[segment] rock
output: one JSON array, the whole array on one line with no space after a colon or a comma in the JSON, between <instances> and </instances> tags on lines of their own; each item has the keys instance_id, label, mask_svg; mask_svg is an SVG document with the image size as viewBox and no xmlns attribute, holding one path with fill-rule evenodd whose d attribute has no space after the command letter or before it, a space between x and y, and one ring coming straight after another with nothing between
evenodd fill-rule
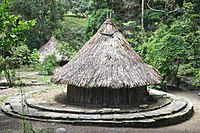
<instances>
[{"instance_id":1,"label":"rock","mask_svg":"<svg viewBox=\"0 0 200 133\"><path fill-rule=\"evenodd\" d=\"M142 104L144 105L139 105L139 108L142 109L147 109L148 108L148 104Z\"/></svg>"},{"instance_id":2,"label":"rock","mask_svg":"<svg viewBox=\"0 0 200 133\"><path fill-rule=\"evenodd\" d=\"M114 112L120 112L120 109L119 108L115 108L111 110Z\"/></svg>"},{"instance_id":3,"label":"rock","mask_svg":"<svg viewBox=\"0 0 200 133\"><path fill-rule=\"evenodd\" d=\"M7 84L7 80L5 79L0 79L0 84Z\"/></svg>"},{"instance_id":4,"label":"rock","mask_svg":"<svg viewBox=\"0 0 200 133\"><path fill-rule=\"evenodd\" d=\"M65 133L66 131L66 129L64 128L57 128L55 132L58 133Z\"/></svg>"},{"instance_id":5,"label":"rock","mask_svg":"<svg viewBox=\"0 0 200 133\"><path fill-rule=\"evenodd\" d=\"M103 108L103 111L108 112L112 111L112 108Z\"/></svg>"},{"instance_id":6,"label":"rock","mask_svg":"<svg viewBox=\"0 0 200 133\"><path fill-rule=\"evenodd\" d=\"M62 105L62 107L66 107L66 105Z\"/></svg>"},{"instance_id":7,"label":"rock","mask_svg":"<svg viewBox=\"0 0 200 133\"><path fill-rule=\"evenodd\" d=\"M197 94L200 96L200 93Z\"/></svg>"},{"instance_id":8,"label":"rock","mask_svg":"<svg viewBox=\"0 0 200 133\"><path fill-rule=\"evenodd\" d=\"M37 83L37 80L31 80L31 83Z\"/></svg>"}]
</instances>

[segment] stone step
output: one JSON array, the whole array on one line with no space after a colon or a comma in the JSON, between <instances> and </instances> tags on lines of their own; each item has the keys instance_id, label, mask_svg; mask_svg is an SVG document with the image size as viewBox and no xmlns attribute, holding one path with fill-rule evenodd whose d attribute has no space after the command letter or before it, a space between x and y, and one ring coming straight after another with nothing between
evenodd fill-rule
<instances>
[{"instance_id":1,"label":"stone step","mask_svg":"<svg viewBox=\"0 0 200 133\"><path fill-rule=\"evenodd\" d=\"M79 114L63 113L57 112L41 111L37 109L28 107L28 106L25 105L22 109L21 101L14 98L15 101L9 100L11 101L10 106L12 110L12 112L21 115L25 115L29 117L34 117L44 119L66 119L73 120L77 119L82 120L135 120L149 118L158 117L172 114L178 112L184 108L186 107L187 103L185 100L183 103L183 99L174 100L171 104L164 107L158 110L155 110L147 112L130 113L116 114Z\"/></svg>"},{"instance_id":2,"label":"stone step","mask_svg":"<svg viewBox=\"0 0 200 133\"><path fill-rule=\"evenodd\" d=\"M6 105L2 106L2 110L6 113L14 117L22 118L32 120L47 122L56 122L63 123L87 125L93 124L92 125L112 126L119 126L138 127L149 127L169 125L175 124L186 120L191 117L191 116L193 112L193 107L191 102L188 102L187 106L182 110L173 114L159 117L155 117L151 119L145 118L147 119L140 120L142 119L136 120L120 120L122 121L116 120L87 120L73 119L75 120L69 119L64 120L60 119L59 120L55 119L42 119L39 117L37 118L29 116L23 116L12 112L10 105Z\"/></svg>"},{"instance_id":3,"label":"stone step","mask_svg":"<svg viewBox=\"0 0 200 133\"><path fill-rule=\"evenodd\" d=\"M21 97L19 96L15 96L10 98L3 104L2 105L1 110L5 113L14 117L25 119L34 120L45 122L55 122L75 124L81 125L92 125L113 126L117 126L140 127L149 127L169 125L177 123L179 123L186 120L192 116L193 112L193 108L192 104L189 100L178 97L176 97L173 95L167 93L165 94L169 96L174 100L167 105L157 109L149 111L137 112L121 112L118 110L120 112L107 113L108 112L100 113L81 113L83 112L78 113L68 112L50 111L46 110L46 111L31 107L26 105L25 101L21 101ZM158 91L158 95L160 95L164 93L162 93Z\"/></svg>"},{"instance_id":4,"label":"stone step","mask_svg":"<svg viewBox=\"0 0 200 133\"><path fill-rule=\"evenodd\" d=\"M163 116L172 114L178 112L183 109L187 106L187 102L184 99L180 98L174 99L170 104L159 109L146 112L129 113L125 113L101 114L78 114L58 112L38 110L39 109L29 107L25 105L22 109L22 106L21 101L15 97L13 99L9 99L8 104L10 101L10 105L11 107L13 112L21 115L26 114L27 116L36 117L46 118L59 119L71 119L92 120L134 120L148 118Z\"/></svg>"},{"instance_id":5,"label":"stone step","mask_svg":"<svg viewBox=\"0 0 200 133\"><path fill-rule=\"evenodd\" d=\"M86 114L105 114L122 113L133 113L144 112L158 109L170 104L172 101L172 99L171 98L165 99L168 100L164 103L158 106L152 107L150 107L146 109L128 109L112 108L108 108L94 109L90 109L92 108L88 109L87 108L85 109L81 109L73 107L64 108L60 108L48 107L43 105L39 105L39 103L36 103L34 99L32 98L28 98L25 102L29 107L39 109L39 110L55 112L67 113Z\"/></svg>"},{"instance_id":6,"label":"stone step","mask_svg":"<svg viewBox=\"0 0 200 133\"><path fill-rule=\"evenodd\" d=\"M54 107L46 105L44 104L48 101L35 100L35 98L30 96L33 94L38 91L34 91L30 93L26 94L26 97L25 102L29 107L34 108L45 111L59 112L66 113L71 113L76 114L74 113L81 114L105 114L122 113L133 113L150 111L158 109L170 104L172 101L172 97L175 96L168 93L156 90L150 89L149 92L151 95L155 95L159 97L163 97L165 100L165 102L162 102L162 103L155 106L149 106L148 108L144 109L133 107L127 107L131 109L121 108L98 108L100 109L90 108L92 107L88 108L87 106L83 108L78 106L72 106L68 105L63 108L63 106L59 107ZM42 105L40 104L43 103Z\"/></svg>"}]
</instances>

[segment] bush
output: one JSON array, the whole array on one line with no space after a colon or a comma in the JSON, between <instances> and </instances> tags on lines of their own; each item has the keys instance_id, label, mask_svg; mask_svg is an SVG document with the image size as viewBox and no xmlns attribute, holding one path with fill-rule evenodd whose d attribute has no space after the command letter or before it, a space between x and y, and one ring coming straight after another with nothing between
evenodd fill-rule
<instances>
[{"instance_id":1,"label":"bush","mask_svg":"<svg viewBox=\"0 0 200 133\"><path fill-rule=\"evenodd\" d=\"M37 64L38 66L39 60L39 54L37 53L39 53L37 49L34 49L30 55L29 61L29 65L33 67L34 68L36 68Z\"/></svg>"},{"instance_id":2,"label":"bush","mask_svg":"<svg viewBox=\"0 0 200 133\"><path fill-rule=\"evenodd\" d=\"M195 72L195 77L193 81L193 85L197 87L200 87L200 69L197 69Z\"/></svg>"},{"instance_id":3,"label":"bush","mask_svg":"<svg viewBox=\"0 0 200 133\"><path fill-rule=\"evenodd\" d=\"M161 73L165 81L166 81L171 84L170 86L174 85L179 86L180 77L186 75L186 76L189 74L193 74L193 69L198 69L199 67L199 57L200 49L199 45L200 41L199 34L200 36L200 28L197 23L197 15L192 13L191 12L186 10L184 14L181 16L177 17L177 19L169 25L164 24L160 24L160 25L159 29L155 31L153 35L140 47L140 51L144 58L146 62L158 69ZM192 3L188 3L184 5L186 9L191 9L190 4Z\"/></svg>"},{"instance_id":4,"label":"bush","mask_svg":"<svg viewBox=\"0 0 200 133\"><path fill-rule=\"evenodd\" d=\"M0 56L0 80L2 76L2 72L3 68L2 66L3 62L3 58L4 57Z\"/></svg>"},{"instance_id":5,"label":"bush","mask_svg":"<svg viewBox=\"0 0 200 133\"><path fill-rule=\"evenodd\" d=\"M45 57L43 62L42 63L38 65L38 71L39 69L40 74L45 75L52 75L54 71L57 64L56 61L56 57L53 53L52 55L49 55Z\"/></svg>"},{"instance_id":6,"label":"bush","mask_svg":"<svg viewBox=\"0 0 200 133\"><path fill-rule=\"evenodd\" d=\"M81 48L78 48L78 50L76 49L71 45L67 42L60 42L58 45L57 50L58 48L58 50L61 54L61 55L65 56L69 59L72 59L76 54L79 49Z\"/></svg>"}]
</instances>

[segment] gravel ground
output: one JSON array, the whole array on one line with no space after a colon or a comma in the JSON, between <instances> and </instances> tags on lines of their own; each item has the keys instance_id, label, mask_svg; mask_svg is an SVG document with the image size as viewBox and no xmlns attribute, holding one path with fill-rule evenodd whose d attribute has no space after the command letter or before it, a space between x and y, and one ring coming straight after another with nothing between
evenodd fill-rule
<instances>
[{"instance_id":1,"label":"gravel ground","mask_svg":"<svg viewBox=\"0 0 200 133\"><path fill-rule=\"evenodd\" d=\"M42 129L44 129L46 133L55 133L57 128L64 128L66 133L123 133L173 133L200 133L200 96L198 96L198 93L200 93L200 91L171 91L171 93L180 96L187 98L191 100L194 106L195 113L193 117L189 120L185 122L175 125L166 127L150 128L127 128L109 127L105 127L85 126L77 126L64 124L54 123L47 123L32 121L33 128L38 131ZM13 118L5 115L0 112L0 133L8 133L6 132L15 133L20 133L22 130L22 120ZM8 90L5 91L8 92ZM1 89L0 92L2 91Z\"/></svg>"}]
</instances>

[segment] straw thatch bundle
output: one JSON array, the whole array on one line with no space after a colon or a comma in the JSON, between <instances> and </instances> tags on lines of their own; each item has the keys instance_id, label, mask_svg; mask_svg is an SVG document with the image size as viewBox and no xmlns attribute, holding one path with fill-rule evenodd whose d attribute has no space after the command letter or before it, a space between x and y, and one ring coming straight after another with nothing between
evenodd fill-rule
<instances>
[{"instance_id":1,"label":"straw thatch bundle","mask_svg":"<svg viewBox=\"0 0 200 133\"><path fill-rule=\"evenodd\" d=\"M63 67L57 71L52 79L53 83L58 83L67 84L79 87L90 88L131 88L149 85L154 84L159 84L162 78L157 70L150 66L144 63L136 52L132 49L130 45L116 27L110 19L107 19L101 26L97 33L89 40L71 61Z\"/></svg>"},{"instance_id":2,"label":"straw thatch bundle","mask_svg":"<svg viewBox=\"0 0 200 133\"><path fill-rule=\"evenodd\" d=\"M56 58L56 61L59 62L62 60L62 55L56 50L57 44L58 43L55 37L53 36L51 36L51 37L47 43L42 46L39 50L39 61L42 62L43 62L44 58L49 55L54 54L55 54Z\"/></svg>"}]
</instances>

